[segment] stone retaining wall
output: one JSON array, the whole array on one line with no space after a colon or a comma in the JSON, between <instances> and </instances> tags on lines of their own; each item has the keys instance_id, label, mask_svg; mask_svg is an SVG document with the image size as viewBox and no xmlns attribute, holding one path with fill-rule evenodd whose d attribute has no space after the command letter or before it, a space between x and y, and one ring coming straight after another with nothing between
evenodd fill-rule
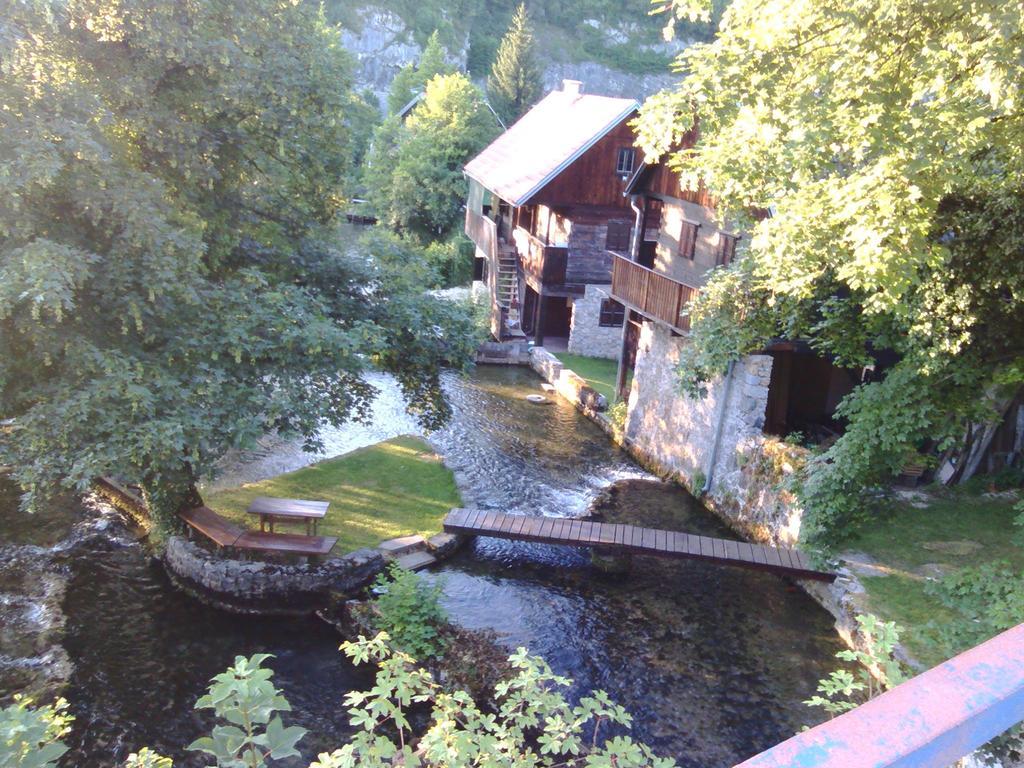
<instances>
[{"instance_id":1,"label":"stone retaining wall","mask_svg":"<svg viewBox=\"0 0 1024 768\"><path fill-rule=\"evenodd\" d=\"M232 559L206 549L180 535L168 538L163 558L166 568L178 585L205 601L233 612L290 615L310 613L328 603L332 594L353 592L369 584L386 567L385 559L378 550L362 549L318 563L288 564Z\"/></svg>"},{"instance_id":2,"label":"stone retaining wall","mask_svg":"<svg viewBox=\"0 0 1024 768\"><path fill-rule=\"evenodd\" d=\"M529 354L530 365L542 378L553 386L556 392L584 411L590 414L605 410L607 406L607 399L587 384L585 380L570 369L566 368L560 360L542 347L533 347Z\"/></svg>"}]
</instances>

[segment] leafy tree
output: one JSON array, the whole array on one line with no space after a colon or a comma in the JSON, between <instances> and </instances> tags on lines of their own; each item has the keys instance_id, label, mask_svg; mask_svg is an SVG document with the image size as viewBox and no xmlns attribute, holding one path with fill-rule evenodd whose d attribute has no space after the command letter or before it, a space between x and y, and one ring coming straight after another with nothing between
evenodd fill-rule
<instances>
[{"instance_id":1,"label":"leafy tree","mask_svg":"<svg viewBox=\"0 0 1024 768\"><path fill-rule=\"evenodd\" d=\"M58 488L85 489L97 475L114 474L143 486L157 518L166 523L181 504L196 503L194 485L226 451L274 430L316 446L319 427L365 413L374 391L359 376L372 361L395 372L427 422L433 417L439 364L463 365L469 358L473 321L456 307L432 300L400 277L400 268L351 256L338 247L332 228L350 163L348 60L333 30L312 6L267 0L185 4L164 0L45 0L9 5L0 42L0 100L5 106L0 155L7 159L0 186L0 417L12 421L0 438L0 463L12 466L29 502Z\"/></svg>"},{"instance_id":2,"label":"leafy tree","mask_svg":"<svg viewBox=\"0 0 1024 768\"><path fill-rule=\"evenodd\" d=\"M448 74L455 70L447 63L445 51L440 41L439 33L435 31L429 38L416 65L408 64L397 73L389 88L388 103L388 113L395 116L415 95L424 91L428 82L437 75Z\"/></svg>"},{"instance_id":3,"label":"leafy tree","mask_svg":"<svg viewBox=\"0 0 1024 768\"><path fill-rule=\"evenodd\" d=\"M1020 106L1024 67L1022 6L990 0L967 5L949 0L891 0L855 6L831 0L801 5L740 0L726 9L715 41L687 48L677 63L686 74L678 88L648 101L639 125L642 146L651 156L668 152L688 184L703 180L728 214L745 218L752 235L744 258L714 276L708 291L693 305L694 333L680 371L691 391L721 372L727 360L758 349L770 338L803 339L842 366L875 368L875 380L850 394L838 413L848 421L847 433L812 463L801 493L807 514L803 535L807 541L831 545L866 509L865 488L888 480L910 452L923 445L954 446L970 422L994 418L1000 388L1016 389L1024 378L1024 341L1019 332L1024 286L1018 255L1024 247L1024 126ZM676 15L694 18L707 10L700 2L674 2ZM679 151L680 141L697 120L701 131L696 146ZM714 331L746 317L747 330L723 336ZM773 217L749 222L748 209L773 207ZM885 351L895 352L899 362L885 371Z\"/></svg>"},{"instance_id":4,"label":"leafy tree","mask_svg":"<svg viewBox=\"0 0 1024 768\"><path fill-rule=\"evenodd\" d=\"M517 8L508 29L499 46L487 83L487 93L494 108L507 124L511 124L525 113L541 95L541 78L536 56L533 34L525 4L521 3Z\"/></svg>"},{"instance_id":5,"label":"leafy tree","mask_svg":"<svg viewBox=\"0 0 1024 768\"><path fill-rule=\"evenodd\" d=\"M497 134L498 126L486 106L479 89L463 74L437 75L428 83L422 100L403 124L390 117L376 134L365 179L372 200L383 223L426 240L444 239L459 223L468 185L462 174L462 166Z\"/></svg>"}]
</instances>

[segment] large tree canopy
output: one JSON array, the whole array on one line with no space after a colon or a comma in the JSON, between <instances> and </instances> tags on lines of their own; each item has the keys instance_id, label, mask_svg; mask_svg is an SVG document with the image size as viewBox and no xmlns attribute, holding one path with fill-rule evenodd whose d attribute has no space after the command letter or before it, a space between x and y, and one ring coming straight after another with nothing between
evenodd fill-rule
<instances>
[{"instance_id":1,"label":"large tree canopy","mask_svg":"<svg viewBox=\"0 0 1024 768\"><path fill-rule=\"evenodd\" d=\"M392 115L376 130L365 176L368 192L383 222L400 231L410 233L428 241L446 238L459 225L468 187L462 172L464 164L491 141L499 130L498 123L485 104L480 90L462 73L435 76L427 83L422 99L404 122Z\"/></svg>"},{"instance_id":2,"label":"large tree canopy","mask_svg":"<svg viewBox=\"0 0 1024 768\"><path fill-rule=\"evenodd\" d=\"M401 278L402 266L356 258L335 245L332 228L349 162L349 64L337 36L311 4L268 0L224 0L196 3L173 0L38 0L4 3L0 37L0 413L9 425L0 436L0 463L9 464L32 498L57 487L84 488L97 474L116 474L141 483L162 511L171 510L224 452L275 429L315 444L319 427L361 414L373 393L358 375L373 358L396 372L426 418L433 412L423 382L436 383L438 364L465 362L474 334L469 319L455 307L431 301Z\"/></svg>"},{"instance_id":3,"label":"large tree canopy","mask_svg":"<svg viewBox=\"0 0 1024 768\"><path fill-rule=\"evenodd\" d=\"M922 442L963 436L965 419L986 416L982 396L1019 383L1024 369L1024 269L1020 263L1024 247L1024 93L1024 30L1021 4L993 0L965 3L954 0L821 0L806 2L737 0L725 11L716 40L687 49L678 62L683 78L678 88L649 100L640 122L641 142L653 155L668 152L689 183L704 181L728 213L770 207L774 215L751 225L746 257L718 276L693 308L694 338L684 358L683 383L696 390L728 361L777 337L805 339L844 366L875 366L880 349L895 352L899 361L878 381L859 387L840 409L850 424L844 437L813 462L803 490L810 539L827 540L864 508L861 491L892 473ZM672 8L680 16L702 12L698 4L680 0ZM695 147L679 150L696 120L700 134ZM720 332L740 322L743 331Z\"/></svg>"}]
</instances>

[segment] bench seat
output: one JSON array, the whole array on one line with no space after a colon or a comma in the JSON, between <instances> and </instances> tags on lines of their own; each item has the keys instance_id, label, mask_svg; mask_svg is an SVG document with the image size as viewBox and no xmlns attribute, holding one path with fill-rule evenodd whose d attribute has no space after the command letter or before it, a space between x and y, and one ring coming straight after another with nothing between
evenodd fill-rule
<instances>
[{"instance_id":1,"label":"bench seat","mask_svg":"<svg viewBox=\"0 0 1024 768\"><path fill-rule=\"evenodd\" d=\"M184 522L204 535L220 547L233 547L239 538L246 533L244 529L228 520L209 508L204 506L181 512L180 516Z\"/></svg>"},{"instance_id":2,"label":"bench seat","mask_svg":"<svg viewBox=\"0 0 1024 768\"><path fill-rule=\"evenodd\" d=\"M291 553L305 555L327 555L338 541L336 537L311 536L299 534L275 533L252 531L245 531L235 542L233 546L237 549L253 550L257 551Z\"/></svg>"}]
</instances>

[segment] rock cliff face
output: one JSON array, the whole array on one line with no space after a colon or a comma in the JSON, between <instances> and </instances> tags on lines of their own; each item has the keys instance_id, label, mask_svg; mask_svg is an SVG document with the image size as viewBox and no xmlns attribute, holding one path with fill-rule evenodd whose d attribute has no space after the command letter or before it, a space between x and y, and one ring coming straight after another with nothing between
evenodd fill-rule
<instances>
[{"instance_id":1,"label":"rock cliff face","mask_svg":"<svg viewBox=\"0 0 1024 768\"><path fill-rule=\"evenodd\" d=\"M392 79L404 65L418 61L421 50L401 18L391 11L375 6L367 6L359 11L360 24L358 30L346 29L342 35L342 43L356 61L355 82L357 90L372 90L383 102ZM664 74L639 74L624 72L593 61L561 61L542 53L543 72L542 79L546 91L559 87L563 79L582 80L588 93L641 99L672 84L677 78L666 70ZM450 52L452 65L465 70L469 46L467 38L458 49ZM681 49L686 43L667 43L652 41L646 48L671 54ZM607 30L610 42L617 42L616 32ZM587 20L591 27L598 22Z\"/></svg>"}]
</instances>

